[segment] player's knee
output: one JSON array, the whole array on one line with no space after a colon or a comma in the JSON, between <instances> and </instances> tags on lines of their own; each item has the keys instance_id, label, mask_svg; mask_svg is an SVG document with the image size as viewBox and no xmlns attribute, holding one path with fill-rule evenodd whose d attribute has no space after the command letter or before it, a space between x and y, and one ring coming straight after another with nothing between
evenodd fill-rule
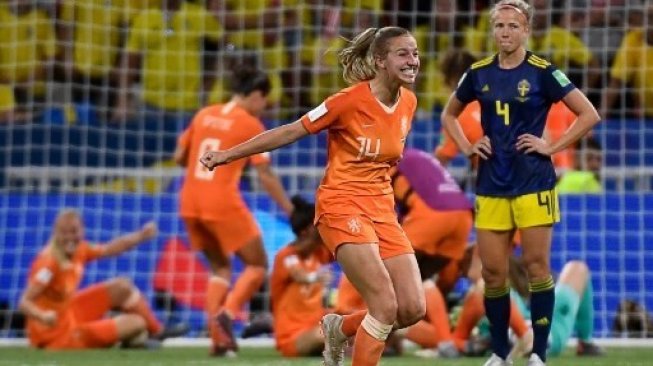
<instances>
[{"instance_id":1,"label":"player's knee","mask_svg":"<svg viewBox=\"0 0 653 366\"><path fill-rule=\"evenodd\" d=\"M393 324L397 321L398 313L398 305L396 299L388 296L387 298L382 298L374 299L369 302L369 311L373 317L377 319L381 322L385 324Z\"/></svg>"},{"instance_id":2,"label":"player's knee","mask_svg":"<svg viewBox=\"0 0 653 366\"><path fill-rule=\"evenodd\" d=\"M127 300L132 294L135 288L132 282L129 278L123 277L119 277L113 279L108 282L108 288L112 298L120 302Z\"/></svg>"},{"instance_id":3,"label":"player's knee","mask_svg":"<svg viewBox=\"0 0 653 366\"><path fill-rule=\"evenodd\" d=\"M249 265L246 268L246 270L250 275L253 280L257 280L264 281L265 278L267 273L267 266Z\"/></svg>"},{"instance_id":4,"label":"player's knee","mask_svg":"<svg viewBox=\"0 0 653 366\"><path fill-rule=\"evenodd\" d=\"M581 276L585 276L589 273L589 269L587 265L583 261L573 260L568 262L565 266L565 267L569 267L569 268L572 272Z\"/></svg>"},{"instance_id":5,"label":"player's knee","mask_svg":"<svg viewBox=\"0 0 653 366\"><path fill-rule=\"evenodd\" d=\"M485 283L485 287L494 288L500 287L505 285L507 278L507 269L496 267L488 266L484 266L482 270L482 276Z\"/></svg>"},{"instance_id":6,"label":"player's knee","mask_svg":"<svg viewBox=\"0 0 653 366\"><path fill-rule=\"evenodd\" d=\"M547 278L550 274L549 262L547 258L539 257L530 257L524 260L530 281L539 280Z\"/></svg>"},{"instance_id":7,"label":"player's knee","mask_svg":"<svg viewBox=\"0 0 653 366\"><path fill-rule=\"evenodd\" d=\"M420 320L423 319L426 313L426 309L424 301L419 299L415 299L402 305L398 310L397 322L400 327L406 327L416 323Z\"/></svg>"}]
</instances>

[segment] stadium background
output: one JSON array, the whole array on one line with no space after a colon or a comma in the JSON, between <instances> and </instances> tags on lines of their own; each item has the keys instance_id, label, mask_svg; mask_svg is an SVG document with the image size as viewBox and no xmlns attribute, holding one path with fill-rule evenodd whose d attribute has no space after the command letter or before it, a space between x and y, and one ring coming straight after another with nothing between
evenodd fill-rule
<instances>
[{"instance_id":1,"label":"stadium background","mask_svg":"<svg viewBox=\"0 0 653 366\"><path fill-rule=\"evenodd\" d=\"M438 72L438 58L450 47L465 47L480 57L487 55L488 1L266 0L186 1L182 7L183 19L170 9L164 27L151 27L142 12L153 15L177 1L23 1L9 0L0 4L0 275L0 338L21 337L12 318L31 260L47 240L55 213L64 206L81 209L87 225L87 236L93 241L102 241L137 227L151 218L159 222L160 237L120 257L95 263L87 269L84 285L118 275L129 276L153 302L158 289L173 292L180 305L171 312L159 307L160 317L187 320L193 325L192 337L202 336L204 323L201 309L205 274L203 262L187 250L187 236L177 214L177 194L182 172L169 161L177 136L194 111L204 104L225 99L230 65L249 62L267 71L274 82L273 106L264 118L267 128L291 121L342 85L335 55L343 40L368 26L401 25L412 30L418 41L423 65L416 91L421 104L408 145L432 152L440 137L439 111L449 93ZM652 101L637 98L653 85L630 83L619 90L619 98L593 133L605 150L602 177L605 193L562 196L563 221L554 232L553 266L557 271L567 259L585 259L593 272L596 337L615 337L611 330L619 303L627 298L652 308L653 295L646 284L653 280L653 195L651 191L653 172L653 113L644 107ZM566 71L600 109L614 57L624 37L633 29L653 26L645 15L646 1L626 0L535 1L542 39L530 42L531 48ZM312 197L325 163L325 135L311 136L272 154L273 162L289 193ZM242 183L244 195L260 222L270 261L278 249L292 239L286 219L247 176ZM453 161L453 174L463 183L469 182L469 170L463 158ZM119 115L116 99L128 89L129 114ZM128 51L142 56L143 69L121 61ZM653 74L653 57L648 55L648 63L641 61L635 73ZM263 291L256 306L268 306ZM132 81L120 84L121 76Z\"/></svg>"}]
</instances>

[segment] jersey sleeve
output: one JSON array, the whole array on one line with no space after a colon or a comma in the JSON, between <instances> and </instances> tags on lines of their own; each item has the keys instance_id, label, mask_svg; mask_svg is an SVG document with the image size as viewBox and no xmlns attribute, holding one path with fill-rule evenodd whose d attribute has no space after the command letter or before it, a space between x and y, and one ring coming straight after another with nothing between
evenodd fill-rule
<instances>
[{"instance_id":1,"label":"jersey sleeve","mask_svg":"<svg viewBox=\"0 0 653 366\"><path fill-rule=\"evenodd\" d=\"M56 40L55 31L51 18L44 12L38 12L38 29L39 37L42 47L42 51L43 55L47 58L51 58L55 56L57 52Z\"/></svg>"},{"instance_id":2,"label":"jersey sleeve","mask_svg":"<svg viewBox=\"0 0 653 366\"><path fill-rule=\"evenodd\" d=\"M189 149L192 139L194 122L195 118L194 118L189 125L182 133L179 137L177 141L178 146L184 149Z\"/></svg>"},{"instance_id":3,"label":"jersey sleeve","mask_svg":"<svg viewBox=\"0 0 653 366\"><path fill-rule=\"evenodd\" d=\"M204 26L204 30L206 38L216 42L220 40L223 34L223 31L221 26L217 19L209 12L203 11L201 16Z\"/></svg>"},{"instance_id":4,"label":"jersey sleeve","mask_svg":"<svg viewBox=\"0 0 653 366\"><path fill-rule=\"evenodd\" d=\"M82 242L80 245L80 249L82 253L81 257L84 262L89 262L97 259L103 255L104 251L104 245L92 245L87 242Z\"/></svg>"},{"instance_id":5,"label":"jersey sleeve","mask_svg":"<svg viewBox=\"0 0 653 366\"><path fill-rule=\"evenodd\" d=\"M631 32L625 36L615 56L614 61L610 70L610 77L617 79L623 82L629 82L638 68L636 64L638 61L634 51L637 47L636 42L632 41L636 38L637 33Z\"/></svg>"},{"instance_id":6,"label":"jersey sleeve","mask_svg":"<svg viewBox=\"0 0 653 366\"><path fill-rule=\"evenodd\" d=\"M461 77L458 83L455 93L456 97L462 102L466 104L476 99L475 92L474 94L473 71L469 68Z\"/></svg>"},{"instance_id":7,"label":"jersey sleeve","mask_svg":"<svg viewBox=\"0 0 653 366\"><path fill-rule=\"evenodd\" d=\"M127 39L125 45L125 50L128 52L139 52L145 48L144 40L144 36L147 32L146 25L146 17L143 12L141 15L135 17L131 26L128 33Z\"/></svg>"},{"instance_id":8,"label":"jersey sleeve","mask_svg":"<svg viewBox=\"0 0 653 366\"><path fill-rule=\"evenodd\" d=\"M543 72L542 83L543 83L542 88L545 98L554 103L558 102L563 98L571 91L577 87L570 81L564 72L551 65L542 71Z\"/></svg>"},{"instance_id":9,"label":"jersey sleeve","mask_svg":"<svg viewBox=\"0 0 653 366\"><path fill-rule=\"evenodd\" d=\"M56 272L57 267L54 260L49 260L37 259L34 263L31 270L28 282L30 284L36 284L46 286L51 282Z\"/></svg>"},{"instance_id":10,"label":"jersey sleeve","mask_svg":"<svg viewBox=\"0 0 653 366\"><path fill-rule=\"evenodd\" d=\"M301 118L301 123L309 133L314 134L326 128L335 128L340 116L351 101L352 97L349 93L339 92L328 98L321 104L306 114Z\"/></svg>"}]
</instances>

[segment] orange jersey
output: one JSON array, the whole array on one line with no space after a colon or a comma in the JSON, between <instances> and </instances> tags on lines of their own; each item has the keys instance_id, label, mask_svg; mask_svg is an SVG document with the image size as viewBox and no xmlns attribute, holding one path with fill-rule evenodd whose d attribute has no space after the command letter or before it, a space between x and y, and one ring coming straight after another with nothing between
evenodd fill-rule
<instances>
[{"instance_id":1,"label":"orange jersey","mask_svg":"<svg viewBox=\"0 0 653 366\"><path fill-rule=\"evenodd\" d=\"M478 101L474 101L466 106L458 118L459 123L465 136L472 145L483 137L483 130L481 124L481 116L480 105ZM439 158L445 158L449 160L454 159L459 152L459 150L456 144L443 127L441 134L441 140L435 151L435 156Z\"/></svg>"},{"instance_id":2,"label":"orange jersey","mask_svg":"<svg viewBox=\"0 0 653 366\"><path fill-rule=\"evenodd\" d=\"M546 130L549 135L550 141L557 141L576 119L576 115L568 109L564 103L561 101L552 105L547 117L546 126ZM483 137L483 132L480 120L480 106L478 102L474 101L466 106L462 113L458 118L459 122L465 136L472 145ZM441 133L442 139L435 152L436 158L444 157L452 160L459 153L459 149L453 140L443 128ZM555 168L561 168L572 169L574 164L574 148L568 148L552 156Z\"/></svg>"},{"instance_id":3,"label":"orange jersey","mask_svg":"<svg viewBox=\"0 0 653 366\"><path fill-rule=\"evenodd\" d=\"M553 104L549 112L546 123L546 130L549 135L550 141L554 142L558 140L564 133L575 121L577 117L562 101L557 103ZM574 169L575 154L575 150L572 146L552 155L553 163L556 169Z\"/></svg>"},{"instance_id":4,"label":"orange jersey","mask_svg":"<svg viewBox=\"0 0 653 366\"><path fill-rule=\"evenodd\" d=\"M364 215L377 222L396 221L396 217L389 169L396 164L401 157L407 135L410 129L417 102L413 92L405 88L400 89L398 101L391 109L377 100L372 93L368 82L361 82L333 95L320 105L302 117L301 122L310 133L315 133L328 128L328 162L325 174L316 194L316 219L326 213Z\"/></svg>"},{"instance_id":5,"label":"orange jersey","mask_svg":"<svg viewBox=\"0 0 653 366\"><path fill-rule=\"evenodd\" d=\"M281 344L290 339L298 333L317 326L321 318L326 313L322 302L324 290L323 283L317 282L308 284L295 282L291 276L290 269L298 267L308 273L317 271L325 264L330 262L331 258L326 248L321 248L303 259L299 256L294 246L288 245L279 251L276 255L270 279L271 300L274 322L275 337L277 344Z\"/></svg>"},{"instance_id":6,"label":"orange jersey","mask_svg":"<svg viewBox=\"0 0 653 366\"><path fill-rule=\"evenodd\" d=\"M237 210L247 209L239 190L240 178L247 163L257 164L269 162L268 153L258 154L246 159L240 159L210 171L199 162L200 157L207 151L226 150L248 140L265 131L264 127L260 120L232 102L224 104L212 105L201 110L196 114L191 123L177 141L180 146L188 151L188 162L184 181L180 196L180 213L182 217L191 217L207 219L217 219Z\"/></svg>"},{"instance_id":7,"label":"orange jersey","mask_svg":"<svg viewBox=\"0 0 653 366\"><path fill-rule=\"evenodd\" d=\"M48 246L39 253L32 264L28 279L29 284L38 284L44 286L44 290L34 300L35 304L42 310L51 310L57 313L57 323L51 327L31 318L27 318L27 332L31 344L41 347L66 334L76 325L74 315L70 308L70 303L78 288L84 272L84 267L86 263L99 257L103 248L90 246L87 242L81 242L78 246L75 253L69 263L62 265L56 260Z\"/></svg>"}]
</instances>

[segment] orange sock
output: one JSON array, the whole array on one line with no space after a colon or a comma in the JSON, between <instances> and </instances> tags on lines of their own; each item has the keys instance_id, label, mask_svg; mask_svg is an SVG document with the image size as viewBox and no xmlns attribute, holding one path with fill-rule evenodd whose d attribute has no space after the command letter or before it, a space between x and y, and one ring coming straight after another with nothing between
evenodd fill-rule
<instances>
[{"instance_id":1,"label":"orange sock","mask_svg":"<svg viewBox=\"0 0 653 366\"><path fill-rule=\"evenodd\" d=\"M246 266L245 269L234 285L233 289L227 297L224 308L230 315L234 316L240 312L244 304L251 299L254 294L261 286L265 278L266 272L265 268L257 266Z\"/></svg>"},{"instance_id":2,"label":"orange sock","mask_svg":"<svg viewBox=\"0 0 653 366\"><path fill-rule=\"evenodd\" d=\"M150 307L140 293L137 293L138 298L132 305L125 309L127 312L139 315L144 319L146 323L147 329L150 335L155 335L161 332L163 328L161 324L155 316Z\"/></svg>"},{"instance_id":3,"label":"orange sock","mask_svg":"<svg viewBox=\"0 0 653 366\"><path fill-rule=\"evenodd\" d=\"M341 327L341 331L345 336L350 337L356 334L359 327L362 321L367 314L367 310L362 310L348 315L344 315Z\"/></svg>"},{"instance_id":4,"label":"orange sock","mask_svg":"<svg viewBox=\"0 0 653 366\"><path fill-rule=\"evenodd\" d=\"M207 319L210 319L217 314L218 311L223 304L226 295L228 290L229 284L228 280L222 277L213 275L209 279L207 288L205 308Z\"/></svg>"},{"instance_id":5,"label":"orange sock","mask_svg":"<svg viewBox=\"0 0 653 366\"><path fill-rule=\"evenodd\" d=\"M424 348L433 348L437 347L438 343L437 338L437 331L435 327L430 323L423 320L407 328L406 338Z\"/></svg>"},{"instance_id":6,"label":"orange sock","mask_svg":"<svg viewBox=\"0 0 653 366\"><path fill-rule=\"evenodd\" d=\"M357 329L353 350L352 361L352 366L377 366L385 347L385 342L379 340L373 337L361 326Z\"/></svg>"},{"instance_id":7,"label":"orange sock","mask_svg":"<svg viewBox=\"0 0 653 366\"><path fill-rule=\"evenodd\" d=\"M459 350L464 350L465 343L468 339L473 329L481 318L485 315L485 311L483 303L483 296L481 293L473 291L468 294L464 301L463 307L453 334L455 344Z\"/></svg>"},{"instance_id":8,"label":"orange sock","mask_svg":"<svg viewBox=\"0 0 653 366\"><path fill-rule=\"evenodd\" d=\"M512 329L516 336L520 338L528 331L528 327L522 313L521 312L518 306L513 299L511 306L511 309L509 321L510 328Z\"/></svg>"},{"instance_id":9,"label":"orange sock","mask_svg":"<svg viewBox=\"0 0 653 366\"><path fill-rule=\"evenodd\" d=\"M448 341L452 340L450 325L445 302L441 292L436 286L432 284L425 287L426 311L426 317L435 330L435 340L436 344L444 341Z\"/></svg>"}]
</instances>

